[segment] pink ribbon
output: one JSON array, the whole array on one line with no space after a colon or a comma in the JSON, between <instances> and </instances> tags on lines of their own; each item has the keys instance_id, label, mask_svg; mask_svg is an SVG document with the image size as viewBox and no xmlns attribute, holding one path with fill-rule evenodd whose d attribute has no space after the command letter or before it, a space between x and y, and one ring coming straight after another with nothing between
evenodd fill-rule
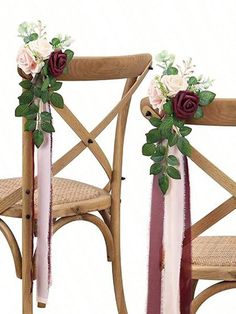
<instances>
[{"instance_id":1,"label":"pink ribbon","mask_svg":"<svg viewBox=\"0 0 236 314\"><path fill-rule=\"evenodd\" d=\"M176 147L172 147L170 153L176 155L180 162L179 169L181 176L181 180L171 180L169 190L164 198L157 183L157 176L153 180L152 201L150 227L149 269L147 310L147 314L190 314L191 296L191 245L183 246L184 241L191 239L190 228L190 194L189 177L187 159L180 153Z\"/></svg>"},{"instance_id":2,"label":"pink ribbon","mask_svg":"<svg viewBox=\"0 0 236 314\"><path fill-rule=\"evenodd\" d=\"M37 300L38 302L46 304L48 299L49 287L51 283L51 247L52 221L51 198L51 152L52 138L51 134L45 133L44 136L44 141L38 150L38 196L37 221L37 238L36 261L37 290ZM40 103L40 107L41 111L46 111L50 112L49 105Z\"/></svg>"}]
</instances>

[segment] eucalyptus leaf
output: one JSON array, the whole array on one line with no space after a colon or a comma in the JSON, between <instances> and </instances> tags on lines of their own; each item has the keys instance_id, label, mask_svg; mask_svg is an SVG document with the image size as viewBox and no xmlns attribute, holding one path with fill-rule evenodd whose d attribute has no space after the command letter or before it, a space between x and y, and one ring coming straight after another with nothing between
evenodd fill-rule
<instances>
[{"instance_id":1,"label":"eucalyptus leaf","mask_svg":"<svg viewBox=\"0 0 236 314\"><path fill-rule=\"evenodd\" d=\"M173 66L169 67L168 67L166 71L167 75L177 75L178 73L178 69L175 67L171 67Z\"/></svg>"},{"instance_id":2,"label":"eucalyptus leaf","mask_svg":"<svg viewBox=\"0 0 236 314\"><path fill-rule=\"evenodd\" d=\"M18 117L22 117L26 115L28 110L29 105L27 104L23 105L20 105L16 107L15 112L15 116Z\"/></svg>"},{"instance_id":3,"label":"eucalyptus leaf","mask_svg":"<svg viewBox=\"0 0 236 314\"><path fill-rule=\"evenodd\" d=\"M188 83L190 86L198 84L198 81L196 77L192 76L191 76L188 81Z\"/></svg>"},{"instance_id":4,"label":"eucalyptus leaf","mask_svg":"<svg viewBox=\"0 0 236 314\"><path fill-rule=\"evenodd\" d=\"M52 120L52 116L50 112L44 111L39 115L41 115L41 119L44 121L51 121Z\"/></svg>"}]
</instances>

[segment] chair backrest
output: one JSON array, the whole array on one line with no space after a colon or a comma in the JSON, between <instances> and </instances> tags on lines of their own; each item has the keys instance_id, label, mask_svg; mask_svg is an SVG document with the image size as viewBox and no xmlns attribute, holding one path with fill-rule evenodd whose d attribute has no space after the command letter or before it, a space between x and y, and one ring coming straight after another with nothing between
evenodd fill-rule
<instances>
[{"instance_id":1,"label":"chair backrest","mask_svg":"<svg viewBox=\"0 0 236 314\"><path fill-rule=\"evenodd\" d=\"M236 208L236 182L227 175L192 146L192 151L190 159L215 181L231 194L232 196L197 222L193 224L191 228L192 240L194 239L207 230L230 213ZM197 125L218 126L236 126L236 99L222 99L218 98L210 105L204 108L204 117L200 119L192 119L187 121L187 124ZM148 98L144 98L141 103L141 110L144 116L147 118L154 116L158 117L157 112L151 108Z\"/></svg>"},{"instance_id":2,"label":"chair backrest","mask_svg":"<svg viewBox=\"0 0 236 314\"><path fill-rule=\"evenodd\" d=\"M115 57L75 57L70 63L68 69L68 73L58 77L62 81L86 81L103 80L126 79L126 81L122 97L118 103L90 133L65 104L63 109L54 108L58 113L77 135L82 140L72 148L53 164L52 172L55 176L72 161L83 151L87 148L92 152L103 168L108 178L108 182L104 189L109 192L115 187L119 187L118 181L121 179L121 174L124 136L129 107L132 96L144 78L148 71L152 62L152 58L150 54L140 54L136 55ZM23 189L28 192L31 191L33 183L33 160L32 153L33 149L32 136L29 132L23 132ZM113 165L110 164L107 157L95 139L111 122L116 116L117 118L114 148L114 152ZM19 188L0 202L0 213L16 203L22 198L22 188ZM35 181L35 189L38 183Z\"/></svg>"}]
</instances>

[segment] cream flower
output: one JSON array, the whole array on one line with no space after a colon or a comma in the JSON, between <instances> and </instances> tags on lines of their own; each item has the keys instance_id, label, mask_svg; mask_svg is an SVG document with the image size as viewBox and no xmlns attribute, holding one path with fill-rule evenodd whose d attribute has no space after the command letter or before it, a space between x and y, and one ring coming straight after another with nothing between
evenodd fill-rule
<instances>
[{"instance_id":1,"label":"cream flower","mask_svg":"<svg viewBox=\"0 0 236 314\"><path fill-rule=\"evenodd\" d=\"M161 80L162 83L164 84L168 91L168 96L175 96L178 92L182 90L186 90L188 86L187 80L181 76L179 75L164 75Z\"/></svg>"},{"instance_id":2,"label":"cream flower","mask_svg":"<svg viewBox=\"0 0 236 314\"><path fill-rule=\"evenodd\" d=\"M154 109L158 109L160 114L163 109L163 105L166 103L166 99L161 92L161 91L158 87L155 81L156 80L152 80L149 87L148 91L149 99L150 103Z\"/></svg>"},{"instance_id":3,"label":"cream flower","mask_svg":"<svg viewBox=\"0 0 236 314\"><path fill-rule=\"evenodd\" d=\"M29 42L28 46L29 48L36 57L41 58L44 60L48 58L53 50L52 45L45 39L40 38L34 41Z\"/></svg>"},{"instance_id":4,"label":"cream flower","mask_svg":"<svg viewBox=\"0 0 236 314\"><path fill-rule=\"evenodd\" d=\"M44 63L42 60L38 62L36 60L29 49L25 47L21 47L17 55L17 63L18 67L22 69L25 74L35 74L40 72L44 64Z\"/></svg>"}]
</instances>

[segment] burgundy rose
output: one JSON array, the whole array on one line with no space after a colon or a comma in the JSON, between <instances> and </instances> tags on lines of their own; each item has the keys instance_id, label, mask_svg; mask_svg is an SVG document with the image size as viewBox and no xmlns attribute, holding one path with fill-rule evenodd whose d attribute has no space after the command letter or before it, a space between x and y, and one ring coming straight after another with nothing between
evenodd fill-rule
<instances>
[{"instance_id":1,"label":"burgundy rose","mask_svg":"<svg viewBox=\"0 0 236 314\"><path fill-rule=\"evenodd\" d=\"M48 62L50 73L55 77L56 77L62 74L66 66L67 62L67 55L60 50L55 50L57 51L52 52L49 58L49 64Z\"/></svg>"},{"instance_id":2,"label":"burgundy rose","mask_svg":"<svg viewBox=\"0 0 236 314\"><path fill-rule=\"evenodd\" d=\"M185 91L179 91L173 99L173 109L176 117L180 119L185 120L194 116L194 115L197 110L199 103L199 98L194 92L187 90Z\"/></svg>"}]
</instances>

